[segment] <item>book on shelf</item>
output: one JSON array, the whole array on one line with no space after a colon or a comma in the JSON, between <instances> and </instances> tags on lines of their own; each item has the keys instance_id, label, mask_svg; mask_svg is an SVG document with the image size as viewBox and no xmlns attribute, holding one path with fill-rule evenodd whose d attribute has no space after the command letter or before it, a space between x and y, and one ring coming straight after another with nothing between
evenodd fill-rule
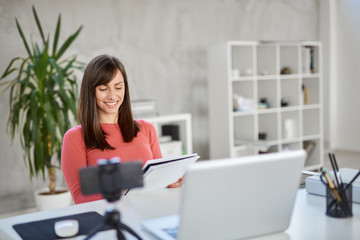
<instances>
[{"instance_id":1,"label":"book on shelf","mask_svg":"<svg viewBox=\"0 0 360 240\"><path fill-rule=\"evenodd\" d=\"M310 46L304 46L306 47L302 47L302 70L304 74L308 74L315 73L314 64L314 47Z\"/></svg>"},{"instance_id":2,"label":"book on shelf","mask_svg":"<svg viewBox=\"0 0 360 240\"><path fill-rule=\"evenodd\" d=\"M311 49L310 52L310 71L311 73L315 73L314 62L314 49L313 47L309 48Z\"/></svg>"},{"instance_id":3,"label":"book on shelf","mask_svg":"<svg viewBox=\"0 0 360 240\"><path fill-rule=\"evenodd\" d=\"M310 59L311 61L310 52L310 48L308 47L303 47L302 49L302 53L303 59L302 57L303 62L302 63L302 68L303 66L302 70L304 74L310 74Z\"/></svg>"}]
</instances>

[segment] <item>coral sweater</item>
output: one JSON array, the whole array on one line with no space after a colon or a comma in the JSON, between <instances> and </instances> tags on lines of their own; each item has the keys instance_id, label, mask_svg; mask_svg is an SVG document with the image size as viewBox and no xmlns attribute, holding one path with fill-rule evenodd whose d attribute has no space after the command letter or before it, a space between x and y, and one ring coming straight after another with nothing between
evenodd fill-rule
<instances>
[{"instance_id":1,"label":"coral sweater","mask_svg":"<svg viewBox=\"0 0 360 240\"><path fill-rule=\"evenodd\" d=\"M137 120L140 127L140 130L135 138L129 143L124 142L119 126L116 124L101 124L101 128L107 133L106 138L107 142L116 149L112 150L106 149L103 151L99 149L86 149L83 137L81 126L77 126L70 129L65 133L63 140L61 163L63 174L70 191L75 204L87 202L102 199L102 195L100 194L85 196L81 194L81 188L79 176L79 169L88 166L97 165L97 159L104 158L119 157L122 162L136 161L139 160L144 164L147 160L160 158L162 157L156 131L153 125L144 120Z\"/></svg>"}]
</instances>

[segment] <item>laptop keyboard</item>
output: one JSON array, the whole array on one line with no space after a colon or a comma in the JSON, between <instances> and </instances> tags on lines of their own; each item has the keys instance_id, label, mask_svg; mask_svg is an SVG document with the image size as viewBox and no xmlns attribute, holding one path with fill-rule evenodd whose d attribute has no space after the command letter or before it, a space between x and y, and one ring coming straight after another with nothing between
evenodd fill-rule
<instances>
[{"instance_id":1,"label":"laptop keyboard","mask_svg":"<svg viewBox=\"0 0 360 240\"><path fill-rule=\"evenodd\" d=\"M179 227L171 227L173 228L168 228L162 229L162 230L175 239L177 238L178 228Z\"/></svg>"}]
</instances>

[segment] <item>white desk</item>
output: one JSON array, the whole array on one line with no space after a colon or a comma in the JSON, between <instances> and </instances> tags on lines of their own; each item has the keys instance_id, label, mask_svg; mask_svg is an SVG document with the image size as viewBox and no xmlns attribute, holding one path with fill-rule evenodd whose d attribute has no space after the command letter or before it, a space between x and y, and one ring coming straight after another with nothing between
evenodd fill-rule
<instances>
[{"instance_id":1,"label":"white desk","mask_svg":"<svg viewBox=\"0 0 360 240\"><path fill-rule=\"evenodd\" d=\"M276 239L298 240L319 239L335 240L342 239L360 239L360 204L353 204L353 217L345 219L338 219L325 216L325 198L318 196L307 194L304 188L298 191L294 209L290 226L285 233L278 234L266 237L256 238L261 240ZM122 222L128 225L132 228L145 239L155 239L150 235L141 229L140 222L145 219L169 215L177 213L180 202L180 189L162 189L160 191L130 195L122 198L117 204L122 216ZM96 211L103 215L108 205L106 201L102 200L69 207L17 216L0 220L0 239L4 240L9 239L21 239L11 226L14 224L21 223L69 215L91 211ZM116 239L115 230L111 230L98 233L92 239ZM126 234L127 239L136 239L131 236ZM72 239L82 239L85 237L78 237Z\"/></svg>"}]
</instances>

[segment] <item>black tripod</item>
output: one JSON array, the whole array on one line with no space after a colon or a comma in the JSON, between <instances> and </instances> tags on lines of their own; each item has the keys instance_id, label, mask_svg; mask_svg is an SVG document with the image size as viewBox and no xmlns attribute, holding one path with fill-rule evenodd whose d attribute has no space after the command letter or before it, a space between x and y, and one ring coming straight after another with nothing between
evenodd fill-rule
<instances>
[{"instance_id":1,"label":"black tripod","mask_svg":"<svg viewBox=\"0 0 360 240\"><path fill-rule=\"evenodd\" d=\"M121 222L121 218L119 210L113 205L110 205L107 209L104 216L104 222L97 227L92 231L89 234L85 239L86 240L90 239L92 237L98 232L102 230L104 228L108 226L111 229L115 229L117 234L117 239L120 240L125 240L125 237L121 230L123 230L127 231L139 240L143 239L134 231L129 227Z\"/></svg>"},{"instance_id":2,"label":"black tripod","mask_svg":"<svg viewBox=\"0 0 360 240\"><path fill-rule=\"evenodd\" d=\"M125 236L122 232L122 230L126 231L135 237L139 240L143 240L136 232L126 225L121 222L121 215L119 211L116 207L114 203L120 199L121 193L124 189L142 186L142 170L141 163L132 163L120 164L118 159L116 158L114 159L110 159L110 161L105 161L99 160L98 162L99 166L98 170L99 186L100 191L105 199L111 204L108 206L104 216L104 222L98 226L91 231L85 239L88 240L101 230L114 229L116 230L118 240L125 240Z\"/></svg>"}]
</instances>

